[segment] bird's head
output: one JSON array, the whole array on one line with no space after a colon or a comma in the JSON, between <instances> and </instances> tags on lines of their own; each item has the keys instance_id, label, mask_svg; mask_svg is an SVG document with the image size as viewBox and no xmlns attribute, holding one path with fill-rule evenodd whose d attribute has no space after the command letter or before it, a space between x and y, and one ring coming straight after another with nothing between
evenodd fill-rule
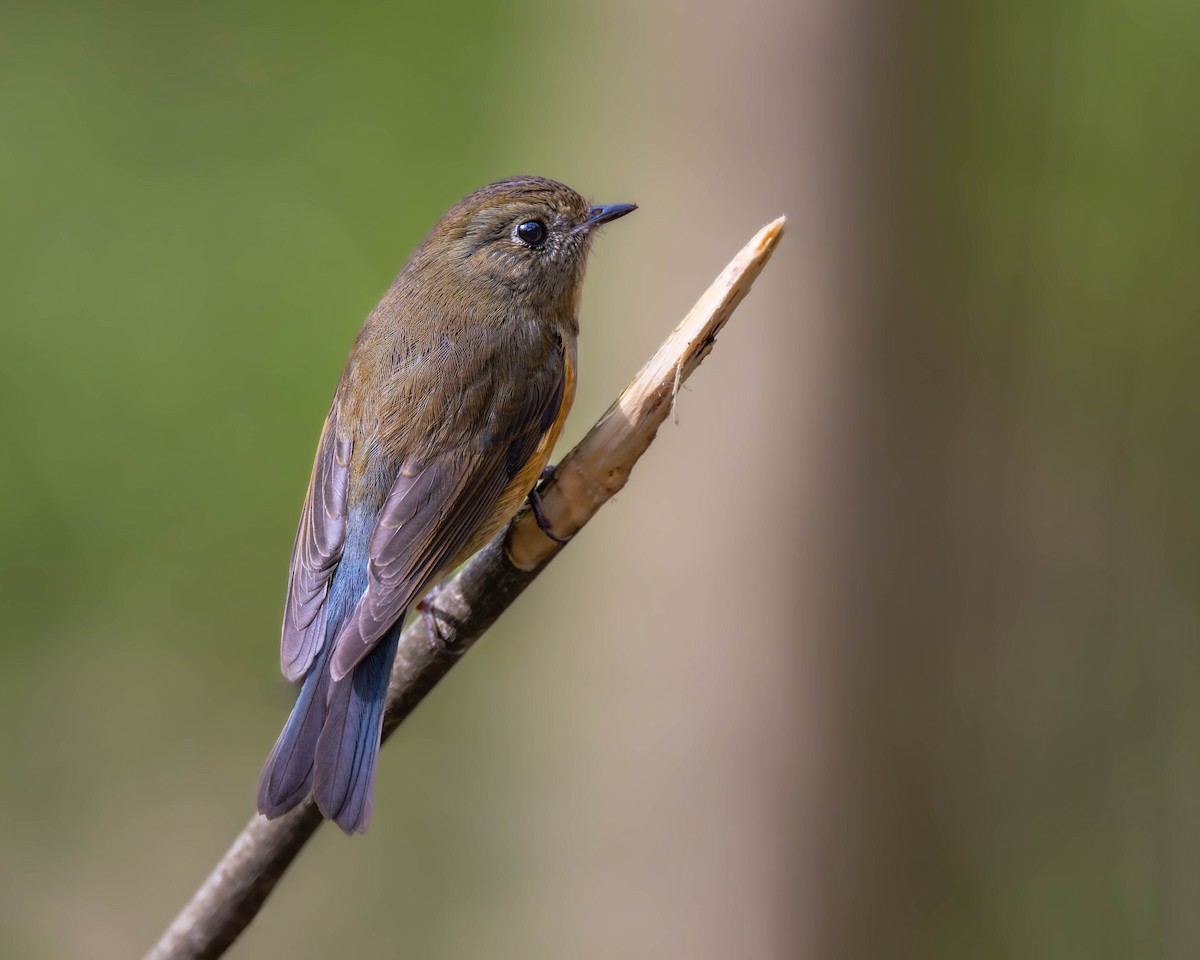
<instances>
[{"instance_id":1,"label":"bird's head","mask_svg":"<svg viewBox=\"0 0 1200 960\"><path fill-rule=\"evenodd\" d=\"M633 203L593 205L572 189L555 181L529 175L501 180L478 189L455 204L430 231L413 259L421 270L435 270L469 289L486 289L519 299L532 307L550 309L564 304L575 306L584 274L589 247L598 227L637 209Z\"/></svg>"}]
</instances>

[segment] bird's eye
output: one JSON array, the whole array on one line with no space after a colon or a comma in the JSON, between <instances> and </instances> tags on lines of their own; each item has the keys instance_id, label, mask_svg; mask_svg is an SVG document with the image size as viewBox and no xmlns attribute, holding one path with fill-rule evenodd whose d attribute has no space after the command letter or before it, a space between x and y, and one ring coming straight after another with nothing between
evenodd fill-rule
<instances>
[{"instance_id":1,"label":"bird's eye","mask_svg":"<svg viewBox=\"0 0 1200 960\"><path fill-rule=\"evenodd\" d=\"M547 228L541 220L534 219L521 223L517 228L517 236L522 242L531 247L537 247L543 244L547 236Z\"/></svg>"}]
</instances>

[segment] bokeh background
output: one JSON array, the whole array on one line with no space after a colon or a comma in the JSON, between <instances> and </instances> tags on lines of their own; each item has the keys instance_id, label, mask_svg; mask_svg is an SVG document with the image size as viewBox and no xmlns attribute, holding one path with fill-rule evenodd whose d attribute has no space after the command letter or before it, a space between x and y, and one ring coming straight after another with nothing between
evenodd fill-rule
<instances>
[{"instance_id":1,"label":"bokeh background","mask_svg":"<svg viewBox=\"0 0 1200 960\"><path fill-rule=\"evenodd\" d=\"M578 4L72 3L6 3L0 18L0 441L0 956L130 958L147 949L250 815L257 772L292 702L275 660L286 563L321 417L357 327L422 233L458 195L502 175L533 171L642 210L606 231L593 260L584 305L580 392L563 447L577 440L730 256L766 220L790 215L784 243L623 492L411 718L382 755L375 823L364 839L321 830L231 957L1192 957L1200 955L1200 396L1199 5L1182 0L874 4L868 0Z\"/></svg>"}]
</instances>

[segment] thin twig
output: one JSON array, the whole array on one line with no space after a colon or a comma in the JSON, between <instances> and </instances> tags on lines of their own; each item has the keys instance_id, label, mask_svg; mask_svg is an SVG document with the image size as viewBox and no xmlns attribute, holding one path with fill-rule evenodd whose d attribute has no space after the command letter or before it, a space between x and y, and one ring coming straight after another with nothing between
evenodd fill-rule
<instances>
[{"instance_id":1,"label":"thin twig","mask_svg":"<svg viewBox=\"0 0 1200 960\"><path fill-rule=\"evenodd\" d=\"M681 386L683 359L682 357L676 362L674 380L671 393L671 402L670 411L673 423L678 426L679 420L677 406L677 399Z\"/></svg>"},{"instance_id":2,"label":"thin twig","mask_svg":"<svg viewBox=\"0 0 1200 960\"><path fill-rule=\"evenodd\" d=\"M780 218L762 229L729 264L587 436L559 464L553 480L542 491L542 506L554 532L565 537L577 531L626 483L633 466L649 446L672 406L675 393L711 350L716 337L763 268L782 235L785 218ZM423 698L525 588L563 547L541 533L530 511L525 510L436 593L440 638L429 637L424 618L416 618L403 633L389 687L383 736L385 740ZM206 960L220 956L252 920L281 876L323 820L309 800L276 821L255 816L149 953L146 960Z\"/></svg>"}]
</instances>

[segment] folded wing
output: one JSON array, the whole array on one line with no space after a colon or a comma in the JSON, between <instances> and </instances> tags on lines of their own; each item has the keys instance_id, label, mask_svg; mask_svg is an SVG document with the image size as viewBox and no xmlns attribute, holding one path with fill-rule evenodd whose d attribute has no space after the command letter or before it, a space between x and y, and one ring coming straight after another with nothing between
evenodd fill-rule
<instances>
[{"instance_id":1,"label":"folded wing","mask_svg":"<svg viewBox=\"0 0 1200 960\"><path fill-rule=\"evenodd\" d=\"M341 557L347 530L347 497L352 440L339 437L338 408L336 402L326 420L319 443L293 550L281 640L281 669L288 680L297 681L307 673L324 641L327 621L327 595L331 579Z\"/></svg>"},{"instance_id":2,"label":"folded wing","mask_svg":"<svg viewBox=\"0 0 1200 960\"><path fill-rule=\"evenodd\" d=\"M477 438L477 442L452 449L420 463L403 463L369 543L368 586L337 635L331 661L331 675L337 682L354 668L428 585L452 563L497 508L502 492L534 455L543 434L554 421L563 400L565 366L561 354L526 384L523 400L505 424Z\"/></svg>"}]
</instances>

